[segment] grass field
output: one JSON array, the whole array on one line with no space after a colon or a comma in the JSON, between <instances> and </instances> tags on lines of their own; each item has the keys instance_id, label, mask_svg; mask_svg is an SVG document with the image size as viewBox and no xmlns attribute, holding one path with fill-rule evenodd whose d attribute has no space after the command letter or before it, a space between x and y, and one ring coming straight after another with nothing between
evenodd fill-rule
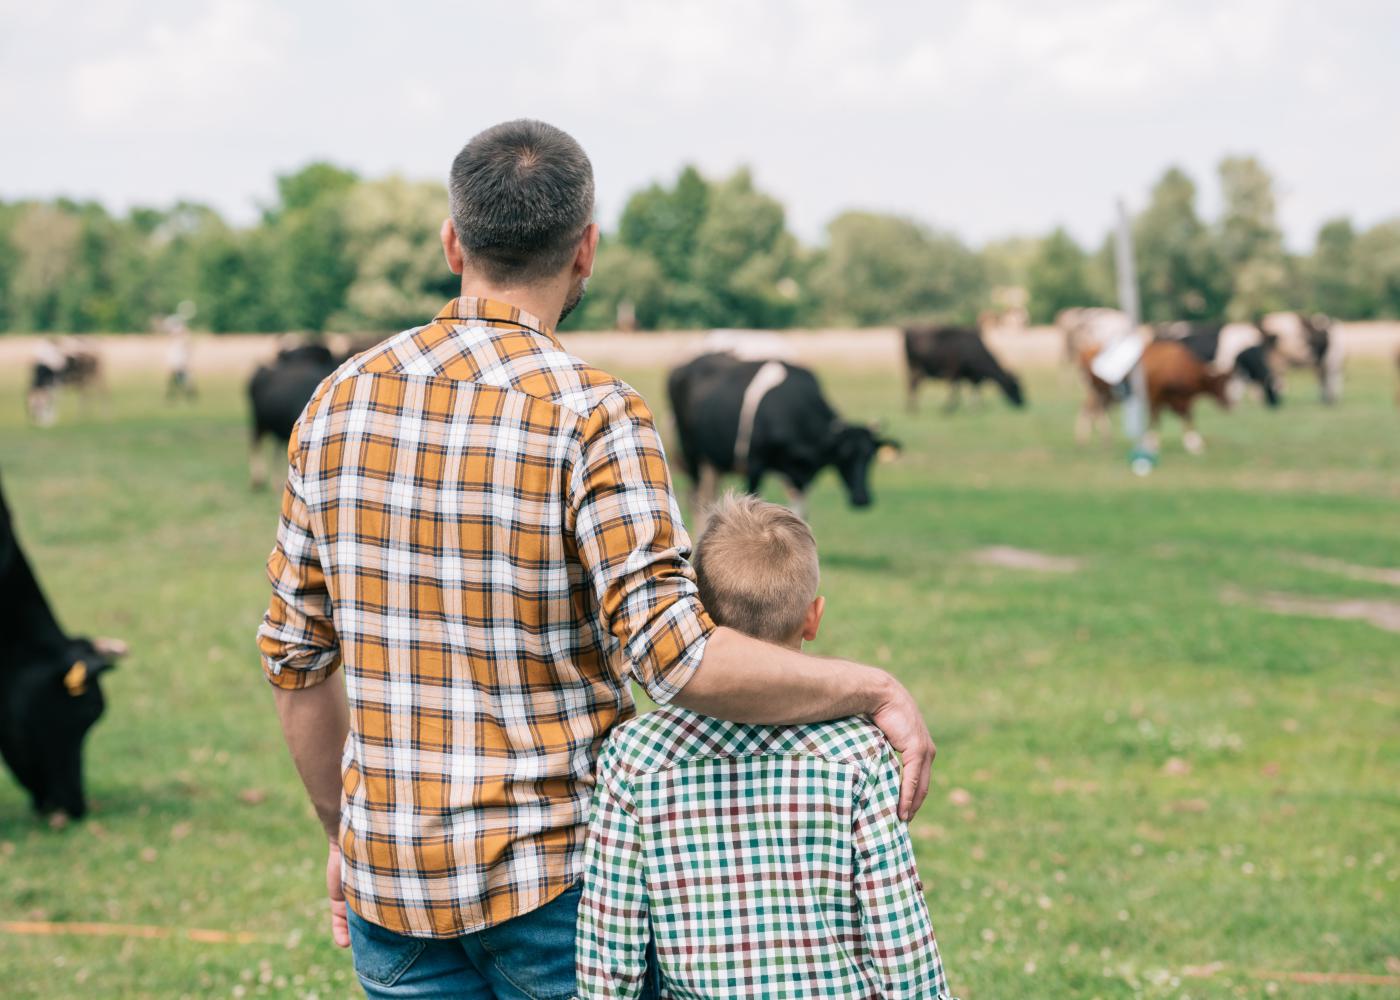
<instances>
[{"instance_id":1,"label":"grass field","mask_svg":"<svg viewBox=\"0 0 1400 1000\"><path fill-rule=\"evenodd\" d=\"M817 650L886 665L920 697L940 747L932 795L911 828L951 981L962 1000L1091 997L1383 997L1400 992L1400 636L1364 622L1283 615L1258 606L1269 594L1400 603L1400 588L1308 564L1309 556L1369 567L1400 567L1400 427L1388 369L1357 364L1344 405L1327 412L1299 385L1283 411L1202 412L1208 454L1189 459L1169 427L1162 468L1144 482L1126 474L1120 447L1075 449L1068 435L1078 391L1063 372L1030 372L1028 411L1014 412L992 398L949 419L935 411L935 389L916 418L903 414L895 376L824 373L830 394L849 417L881 417L906 446L902 460L875 470L876 507L865 513L847 510L834 479L824 479L812 503L830 611ZM69 629L128 639L132 655L105 683L110 709L87 743L91 819L58 832L33 819L17 785L0 778L0 921L77 921L250 932L252 943L82 936L44 937L0 931L0 992L8 997L345 996L356 992L348 955L331 948L325 930L321 838L283 747L251 641L266 598L261 564L273 538L277 495L248 492L240 376L208 381L196 407L167 408L154 382L118 383L106 418L82 418L70 404L59 427L37 432L23 423L19 372L0 372L0 473L32 561ZM1042 572L979 563L977 551L1005 545L1078 560L1071 572ZM660 402L660 371L624 372L650 400ZM1306 983L1300 973L1334 973L1329 983Z\"/></svg>"}]
</instances>

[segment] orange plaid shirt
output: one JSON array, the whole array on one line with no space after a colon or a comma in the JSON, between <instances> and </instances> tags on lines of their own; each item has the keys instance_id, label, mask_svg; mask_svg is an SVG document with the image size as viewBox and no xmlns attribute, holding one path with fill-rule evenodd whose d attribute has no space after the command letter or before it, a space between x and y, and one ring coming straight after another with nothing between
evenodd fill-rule
<instances>
[{"instance_id":1,"label":"orange plaid shirt","mask_svg":"<svg viewBox=\"0 0 1400 1000\"><path fill-rule=\"evenodd\" d=\"M268 679L286 689L322 683L343 663L351 727L345 750L341 839L345 895L359 916L394 931L427 938L468 934L542 906L580 878L596 758L608 730L634 714L629 675L662 704L683 687L699 664L712 624L700 605L662 446L646 404L631 387L569 355L539 320L503 303L463 297L448 304L430 325L406 331L351 360L320 386L293 431L277 543L267 563L273 597L257 637Z\"/></svg>"}]
</instances>

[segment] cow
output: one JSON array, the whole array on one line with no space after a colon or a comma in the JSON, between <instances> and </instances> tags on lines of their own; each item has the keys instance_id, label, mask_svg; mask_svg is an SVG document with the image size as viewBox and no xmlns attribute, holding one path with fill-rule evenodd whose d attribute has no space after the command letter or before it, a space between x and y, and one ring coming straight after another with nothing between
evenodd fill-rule
<instances>
[{"instance_id":1,"label":"cow","mask_svg":"<svg viewBox=\"0 0 1400 1000\"><path fill-rule=\"evenodd\" d=\"M1277 337L1277 356L1287 367L1312 369L1318 379L1320 398L1324 405L1333 405L1340 401L1343 383L1345 352L1339 335L1331 318L1321 314L1308 316L1295 312L1276 312L1264 316L1259 323L1261 329Z\"/></svg>"},{"instance_id":2,"label":"cow","mask_svg":"<svg viewBox=\"0 0 1400 1000\"><path fill-rule=\"evenodd\" d=\"M323 344L310 343L282 348L271 364L259 366L250 379L248 389L251 411L250 480L253 489L266 487L268 475L264 442L267 437L287 444L295 424L321 382L338 368L343 359Z\"/></svg>"},{"instance_id":3,"label":"cow","mask_svg":"<svg viewBox=\"0 0 1400 1000\"><path fill-rule=\"evenodd\" d=\"M743 360L724 353L704 354L670 372L666 388L676 422L683 468L692 482L692 510L700 520L715 496L718 475L734 472L745 477L747 490L755 494L767 472L783 477L794 510L805 517L806 492L820 471L833 466L845 485L850 505L860 509L873 503L868 483L870 463L883 448L898 450L898 443L883 437L874 426L847 423L830 407L813 372L800 366L780 361Z\"/></svg>"},{"instance_id":4,"label":"cow","mask_svg":"<svg viewBox=\"0 0 1400 1000\"><path fill-rule=\"evenodd\" d=\"M951 384L944 412L951 412L959 406L961 382L968 381L979 394L981 383L990 380L1000 386L1008 401L1016 407L1024 406L1024 397L1018 378L1005 370L987 348L979 330L971 327L935 326L907 328L903 330L907 378L907 403L910 413L914 411L919 383L926 377L946 379Z\"/></svg>"},{"instance_id":5,"label":"cow","mask_svg":"<svg viewBox=\"0 0 1400 1000\"><path fill-rule=\"evenodd\" d=\"M1145 346L1139 362L1143 371L1150 417L1148 449L1156 452L1158 445L1158 428L1162 410L1169 409L1183 421L1183 446L1191 455L1204 452L1204 440L1195 428L1192 413L1195 397L1202 395L1211 396L1225 410L1232 406L1229 391L1230 373L1213 371L1183 343L1175 340L1154 340ZM1118 387L1110 385L1093 373L1092 364L1101 348L1089 347L1082 352L1080 366L1086 382L1087 394L1078 419L1076 436L1081 443L1087 441L1096 426L1107 432L1107 410L1121 397Z\"/></svg>"},{"instance_id":6,"label":"cow","mask_svg":"<svg viewBox=\"0 0 1400 1000\"><path fill-rule=\"evenodd\" d=\"M40 342L35 352L26 404L29 418L36 426L51 426L56 420L57 389L65 387L73 389L79 394L85 409L93 396L100 393L105 396L106 388L100 355L71 338L48 337Z\"/></svg>"},{"instance_id":7,"label":"cow","mask_svg":"<svg viewBox=\"0 0 1400 1000\"><path fill-rule=\"evenodd\" d=\"M1120 310L1101 307L1077 307L1062 310L1055 318L1055 325L1062 333L1064 344L1064 361L1070 365L1077 365L1084 350L1091 347L1102 348L1132 333L1133 329L1129 316Z\"/></svg>"},{"instance_id":8,"label":"cow","mask_svg":"<svg viewBox=\"0 0 1400 1000\"><path fill-rule=\"evenodd\" d=\"M60 627L19 544L10 511L0 490L0 755L29 794L34 809L56 826L81 817L88 811L83 789L82 746L86 734L103 713L105 702L99 679L126 651L126 645L116 640L68 636Z\"/></svg>"},{"instance_id":9,"label":"cow","mask_svg":"<svg viewBox=\"0 0 1400 1000\"><path fill-rule=\"evenodd\" d=\"M1282 402L1279 382L1271 361L1277 345L1277 335L1266 333L1253 324L1235 323L1178 321L1154 326L1155 339L1178 341L1215 371L1232 375L1230 390L1233 399L1243 396L1246 383L1252 383L1259 388L1267 405L1273 409Z\"/></svg>"}]
</instances>

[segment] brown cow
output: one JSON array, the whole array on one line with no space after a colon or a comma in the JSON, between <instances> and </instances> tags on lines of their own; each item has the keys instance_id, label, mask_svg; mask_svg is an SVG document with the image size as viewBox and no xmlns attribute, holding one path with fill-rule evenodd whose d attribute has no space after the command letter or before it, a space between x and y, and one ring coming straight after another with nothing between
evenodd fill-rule
<instances>
[{"instance_id":1,"label":"brown cow","mask_svg":"<svg viewBox=\"0 0 1400 1000\"><path fill-rule=\"evenodd\" d=\"M1231 407L1227 389L1232 374L1214 372L1185 345L1176 341L1155 341L1148 344L1141 358L1147 388L1150 416L1148 447L1155 452L1158 446L1157 431L1162 410L1169 409L1180 417L1184 424L1183 445L1188 453L1199 454L1204 450L1204 441L1193 425L1192 406L1197 395L1210 395L1224 409ZM1115 388L1094 375L1090 367L1101 348L1089 346L1080 353L1080 365L1088 390L1078 419L1076 437L1083 444L1098 426L1107 435L1107 411L1118 399Z\"/></svg>"}]
</instances>

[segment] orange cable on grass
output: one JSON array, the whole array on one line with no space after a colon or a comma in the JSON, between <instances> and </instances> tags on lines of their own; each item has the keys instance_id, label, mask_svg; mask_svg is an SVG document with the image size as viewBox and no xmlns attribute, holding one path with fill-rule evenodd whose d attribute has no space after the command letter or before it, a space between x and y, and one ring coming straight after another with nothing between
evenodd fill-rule
<instances>
[{"instance_id":1,"label":"orange cable on grass","mask_svg":"<svg viewBox=\"0 0 1400 1000\"><path fill-rule=\"evenodd\" d=\"M159 939L182 937L194 942L220 944L250 944L268 940L252 932L237 932L192 928L185 929L146 925L84 922L6 921L0 921L0 933L23 935L56 936L64 935Z\"/></svg>"}]
</instances>

